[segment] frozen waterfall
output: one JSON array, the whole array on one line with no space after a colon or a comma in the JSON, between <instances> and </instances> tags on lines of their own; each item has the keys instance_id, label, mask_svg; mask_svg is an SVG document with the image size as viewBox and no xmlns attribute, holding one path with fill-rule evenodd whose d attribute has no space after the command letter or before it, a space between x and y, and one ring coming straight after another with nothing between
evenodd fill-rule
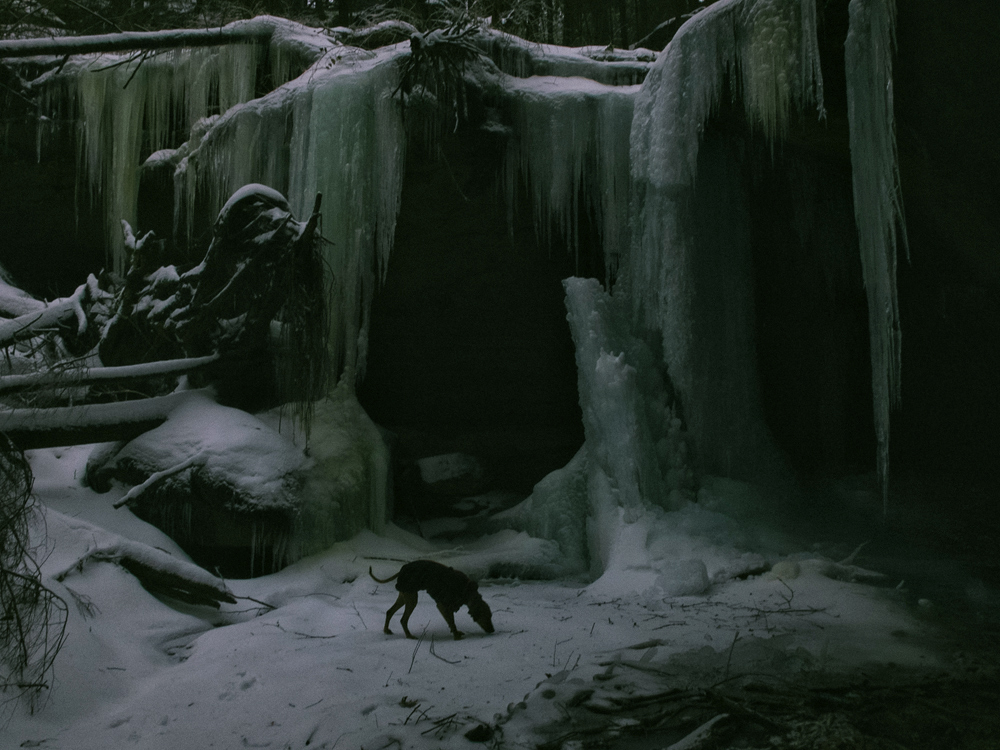
<instances>
[{"instance_id":1,"label":"frozen waterfall","mask_svg":"<svg viewBox=\"0 0 1000 750\"><path fill-rule=\"evenodd\" d=\"M727 83L742 101L748 122L773 142L787 130L790 114L813 105L823 114L822 83L818 56L815 4L810 0L721 0L685 23L654 65L637 98L631 136L632 210L632 243L616 292L630 295L634 310L645 324L661 332L666 363L692 433L709 472L751 478L774 472L777 460L762 418L753 345L753 293L748 240L721 198L719 220L733 225L698 246L692 235L690 205L697 175L704 127L719 105ZM713 179L729 180L727 162L712 158Z\"/></svg>"}]
</instances>

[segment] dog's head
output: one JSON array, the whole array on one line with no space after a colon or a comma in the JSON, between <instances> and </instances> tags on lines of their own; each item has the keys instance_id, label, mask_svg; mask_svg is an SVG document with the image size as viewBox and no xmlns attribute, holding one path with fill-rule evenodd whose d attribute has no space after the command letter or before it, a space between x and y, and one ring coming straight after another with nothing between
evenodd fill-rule
<instances>
[{"instance_id":1,"label":"dog's head","mask_svg":"<svg viewBox=\"0 0 1000 750\"><path fill-rule=\"evenodd\" d=\"M486 633L494 633L494 627L492 621L492 612L488 605L476 591L469 598L467 602L468 610L472 618Z\"/></svg>"}]
</instances>

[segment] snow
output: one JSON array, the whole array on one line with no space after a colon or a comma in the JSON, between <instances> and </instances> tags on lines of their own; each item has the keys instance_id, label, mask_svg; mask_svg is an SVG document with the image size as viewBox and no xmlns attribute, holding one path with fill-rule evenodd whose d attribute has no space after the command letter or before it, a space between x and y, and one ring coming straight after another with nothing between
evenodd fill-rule
<instances>
[{"instance_id":1,"label":"snow","mask_svg":"<svg viewBox=\"0 0 1000 750\"><path fill-rule=\"evenodd\" d=\"M641 83L657 56L655 52L645 49L626 50L591 46L576 48L530 42L492 29L484 29L476 41L505 74L521 78L536 76L569 78L582 77L608 85L633 85Z\"/></svg>"},{"instance_id":2,"label":"snow","mask_svg":"<svg viewBox=\"0 0 1000 750\"><path fill-rule=\"evenodd\" d=\"M380 535L366 531L270 576L224 583L240 600L217 611L153 598L131 576L113 563L90 561L79 571L72 566L89 551L130 540L154 547L184 563L187 559L169 539L125 510L110 510L118 490L99 496L78 483L90 446L31 451L36 493L45 507L46 554L42 568L46 584L70 602L68 639L55 664L55 677L47 702L33 715L18 709L3 733L5 746L86 750L131 746L152 750L185 747L382 747L394 741L412 748L469 747L463 733L480 722L494 727L506 746L532 745L560 722L558 704L584 688L595 690L592 700L606 701L622 691L657 692L649 670L706 670L716 682L723 672L775 670L791 678L806 670L838 670L872 662L930 666L937 658L921 646L924 629L899 592L828 578L803 563L798 577L783 582L762 576L707 583L716 561L703 570L691 562L675 562L658 573L703 593L635 591L624 572L590 586L578 579L535 581L496 577L504 569L537 567L551 560L552 549L523 533L503 532L472 541L442 543L423 540L389 524ZM382 634L381 624L397 592L368 579L369 565L379 577L392 574L404 560L434 558L481 579L480 590L491 607L497 632L487 636L461 611L456 619L466 638L453 641L442 618L424 593L409 625L420 641ZM698 516L712 512L692 508L672 525L674 534L648 540L663 547L687 544L680 559L715 548L719 565L739 559L724 546L739 534L716 524L713 543L693 535L712 526ZM455 721L435 726L433 721L452 715ZM60 583L53 576L71 570Z\"/></svg>"},{"instance_id":3,"label":"snow","mask_svg":"<svg viewBox=\"0 0 1000 750\"><path fill-rule=\"evenodd\" d=\"M296 505L297 482L291 476L307 462L301 450L255 417L240 410L218 405L204 391L189 391L179 394L182 398L163 424L130 441L114 457L110 463L147 474L177 466L197 456L199 469L208 483L222 483L238 491L241 499L247 499L255 509L290 508Z\"/></svg>"}]
</instances>

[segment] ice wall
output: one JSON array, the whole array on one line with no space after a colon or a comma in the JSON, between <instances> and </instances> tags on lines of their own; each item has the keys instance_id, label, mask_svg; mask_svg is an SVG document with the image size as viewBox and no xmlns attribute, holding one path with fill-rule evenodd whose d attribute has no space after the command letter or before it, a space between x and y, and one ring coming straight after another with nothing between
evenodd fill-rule
<instances>
[{"instance_id":1,"label":"ice wall","mask_svg":"<svg viewBox=\"0 0 1000 750\"><path fill-rule=\"evenodd\" d=\"M864 279L868 300L874 415L878 445L878 468L885 507L888 497L890 411L898 404L900 395L901 337L896 282L897 227L906 243L897 155L893 101L892 54L895 42L895 0L851 0L849 7L850 26L845 46L855 217L858 233Z\"/></svg>"},{"instance_id":2,"label":"ice wall","mask_svg":"<svg viewBox=\"0 0 1000 750\"><path fill-rule=\"evenodd\" d=\"M628 242L629 142L634 98L639 86L609 86L584 78L566 78L539 76L526 79L506 79L504 87L514 132L509 144L505 167L505 183L509 208L515 206L522 181L530 195L536 229L544 246L549 246L554 236L565 240L576 253L579 248L579 219L581 209L587 211L594 221L602 239L606 264L613 268Z\"/></svg>"},{"instance_id":3,"label":"ice wall","mask_svg":"<svg viewBox=\"0 0 1000 750\"><path fill-rule=\"evenodd\" d=\"M753 478L762 466L773 463L760 413L752 339L753 306L747 241L737 236L713 238L715 263L698 256L690 212L704 128L728 85L741 97L748 121L773 141L786 131L790 113L814 106L822 113L822 85L816 36L816 13L814 0L721 0L685 23L652 68L636 100L631 139L632 211L632 244L614 293L630 296L638 319L662 333L664 357L700 454L711 457L713 471ZM725 340L735 345L733 357L719 342ZM729 422L733 429L718 429Z\"/></svg>"},{"instance_id":4,"label":"ice wall","mask_svg":"<svg viewBox=\"0 0 1000 750\"><path fill-rule=\"evenodd\" d=\"M226 28L267 26L272 29L270 44L232 44L223 46L74 56L53 72L32 82L42 93L42 109L52 120L76 123L79 193L103 212L110 259L115 269L122 272L125 264L124 245L120 226L123 219L135 227L140 165L149 153L181 143L199 119L223 112L255 97L258 80L267 77L276 87L317 57L330 42L320 35L283 19L263 17L233 24Z\"/></svg>"}]
</instances>

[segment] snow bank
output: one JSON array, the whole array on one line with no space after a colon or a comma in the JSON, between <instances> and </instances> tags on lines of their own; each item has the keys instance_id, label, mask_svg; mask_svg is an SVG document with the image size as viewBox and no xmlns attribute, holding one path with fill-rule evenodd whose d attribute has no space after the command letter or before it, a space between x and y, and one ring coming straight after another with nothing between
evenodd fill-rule
<instances>
[{"instance_id":1,"label":"snow bank","mask_svg":"<svg viewBox=\"0 0 1000 750\"><path fill-rule=\"evenodd\" d=\"M232 492L231 511L246 512L296 508L298 484L294 474L305 466L306 459L301 450L255 417L242 411L217 404L210 396L202 392L179 393L182 402L170 414L166 423L128 442L100 471L116 473L124 472L137 477L178 466L195 459L191 471L197 471L207 484L229 488ZM190 482L190 470L164 479L158 493L168 491L171 484L185 485Z\"/></svg>"}]
</instances>

